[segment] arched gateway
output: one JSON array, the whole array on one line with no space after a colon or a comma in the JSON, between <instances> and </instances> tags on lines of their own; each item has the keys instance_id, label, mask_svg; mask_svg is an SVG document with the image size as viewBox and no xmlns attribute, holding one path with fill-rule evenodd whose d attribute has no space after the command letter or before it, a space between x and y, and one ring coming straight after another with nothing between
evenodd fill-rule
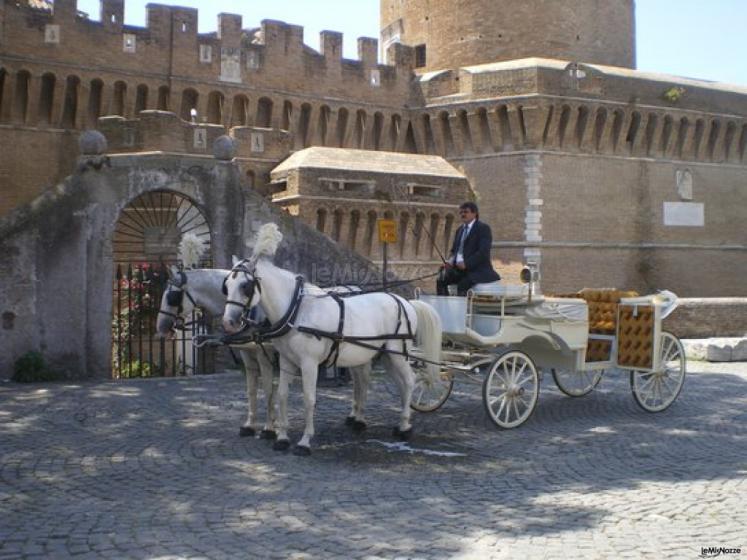
<instances>
[{"instance_id":1,"label":"arched gateway","mask_svg":"<svg viewBox=\"0 0 747 560\"><path fill-rule=\"evenodd\" d=\"M122 209L113 234L112 243L115 276L112 305L112 377L117 378L184 375L210 372L214 361L212 353L207 349L198 349L191 342L193 335L208 330L208 318L193 313L186 330L167 340L156 336L156 321L162 295L167 286L167 266L179 264L177 252L180 241L185 234L195 235L203 242L204 248L199 267L210 267L212 263L211 252L211 229L204 213L190 198L173 191L157 190L141 194Z\"/></svg>"}]
</instances>

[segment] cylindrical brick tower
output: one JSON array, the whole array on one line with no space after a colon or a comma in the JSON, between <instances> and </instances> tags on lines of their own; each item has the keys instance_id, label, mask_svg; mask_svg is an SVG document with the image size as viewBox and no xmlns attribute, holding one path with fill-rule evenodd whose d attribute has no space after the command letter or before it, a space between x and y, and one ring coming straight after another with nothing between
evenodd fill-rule
<instances>
[{"instance_id":1,"label":"cylindrical brick tower","mask_svg":"<svg viewBox=\"0 0 747 560\"><path fill-rule=\"evenodd\" d=\"M635 68L635 0L380 0L381 12L382 46L397 42L416 47L417 66L424 71L452 68L530 57L539 57Z\"/></svg>"}]
</instances>

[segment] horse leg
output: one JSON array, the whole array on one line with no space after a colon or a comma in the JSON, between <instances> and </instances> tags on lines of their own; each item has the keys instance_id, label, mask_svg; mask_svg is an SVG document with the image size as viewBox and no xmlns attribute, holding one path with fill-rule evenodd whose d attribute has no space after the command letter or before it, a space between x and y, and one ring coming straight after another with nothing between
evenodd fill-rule
<instances>
[{"instance_id":1,"label":"horse leg","mask_svg":"<svg viewBox=\"0 0 747 560\"><path fill-rule=\"evenodd\" d=\"M305 429L302 437L296 445L294 449L294 454L304 456L310 455L311 451L310 446L310 442L314 435L314 416L316 400L316 389L318 373L318 362L312 358L306 357L301 364L301 369L305 410Z\"/></svg>"},{"instance_id":2,"label":"horse leg","mask_svg":"<svg viewBox=\"0 0 747 560\"><path fill-rule=\"evenodd\" d=\"M358 367L351 367L349 369L353 383L353 397L351 405L351 412L345 419L345 425L351 427L355 421L359 399L358 395L360 387L360 382L358 378Z\"/></svg>"},{"instance_id":3,"label":"horse leg","mask_svg":"<svg viewBox=\"0 0 747 560\"><path fill-rule=\"evenodd\" d=\"M410 405L415 382L415 377L409 364L404 356L392 354L388 355L391 366L390 372L394 377L400 389L400 393L402 408L399 426L393 429L394 436L406 441L409 440L412 434L412 426L410 422L411 414L411 410Z\"/></svg>"},{"instance_id":4,"label":"horse leg","mask_svg":"<svg viewBox=\"0 0 747 560\"><path fill-rule=\"evenodd\" d=\"M241 358L244 365L246 380L247 414L246 420L240 428L239 433L240 437L253 437L256 433L254 426L256 423L257 397L257 363L252 353L245 349L241 349L240 354Z\"/></svg>"},{"instance_id":5,"label":"horse leg","mask_svg":"<svg viewBox=\"0 0 747 560\"><path fill-rule=\"evenodd\" d=\"M287 408L288 402L289 384L291 380L291 375L297 371L297 367L281 355L279 363L280 370L277 396L278 398L278 418L276 423L277 431L277 438L272 448L279 451L286 451L290 446L290 441L288 435L288 413Z\"/></svg>"},{"instance_id":6,"label":"horse leg","mask_svg":"<svg viewBox=\"0 0 747 560\"><path fill-rule=\"evenodd\" d=\"M257 348L256 353L257 360L261 377L261 382L266 402L266 420L263 428L260 434L260 439L274 439L278 436L275 431L275 408L273 380L274 374L274 367L271 354L272 350L264 350L261 348ZM269 352L266 355L265 351Z\"/></svg>"},{"instance_id":7,"label":"horse leg","mask_svg":"<svg viewBox=\"0 0 747 560\"><path fill-rule=\"evenodd\" d=\"M355 372L356 383L355 400L353 404L353 418L351 425L354 432L363 432L367 427L364 416L364 411L367 400L368 387L370 382L371 364L370 363L354 368Z\"/></svg>"}]
</instances>

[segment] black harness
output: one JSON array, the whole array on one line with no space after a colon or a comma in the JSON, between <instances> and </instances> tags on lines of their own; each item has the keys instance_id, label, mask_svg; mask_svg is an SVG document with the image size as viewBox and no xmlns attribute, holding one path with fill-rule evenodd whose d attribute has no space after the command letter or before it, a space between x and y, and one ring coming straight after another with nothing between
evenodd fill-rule
<instances>
[{"instance_id":1,"label":"black harness","mask_svg":"<svg viewBox=\"0 0 747 560\"><path fill-rule=\"evenodd\" d=\"M248 298L246 303L227 299L226 304L241 307L244 311L245 327L239 332L222 338L221 341L226 344L242 344L253 341L262 347L262 342L284 336L293 328L304 334L310 334L318 339L325 338L332 340L332 345L323 365L329 367L335 365L339 357L339 351L341 343L347 343L382 352L387 340L402 340L402 351L396 353L408 357L406 342L415 338L410 319L405 310L401 299L393 294L389 294L397 304L397 324L394 334L350 337L343 334L345 322L345 299L367 294L363 292L355 292L339 294L334 292L327 293L322 297L331 297L338 304L339 312L338 326L336 332L331 332L295 324L304 296L303 290L304 280L303 276L297 276L294 292L289 307L283 317L274 324L258 327L247 319L255 289L261 293L261 284L252 271L244 266L245 261L241 261L223 281L223 293L227 296L227 281L229 277L236 278L241 271L245 276L247 281L242 287L243 294ZM399 333L404 317L407 333ZM385 341L379 345L371 344L376 341Z\"/></svg>"}]
</instances>

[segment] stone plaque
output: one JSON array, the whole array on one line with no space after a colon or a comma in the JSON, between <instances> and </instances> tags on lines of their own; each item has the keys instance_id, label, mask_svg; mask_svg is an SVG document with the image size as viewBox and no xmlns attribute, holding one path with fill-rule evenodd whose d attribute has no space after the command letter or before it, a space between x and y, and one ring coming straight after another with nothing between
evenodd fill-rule
<instances>
[{"instance_id":1,"label":"stone plaque","mask_svg":"<svg viewBox=\"0 0 747 560\"><path fill-rule=\"evenodd\" d=\"M60 26L55 24L49 24L45 26L45 43L54 44L59 44L60 40Z\"/></svg>"},{"instance_id":2,"label":"stone plaque","mask_svg":"<svg viewBox=\"0 0 747 560\"><path fill-rule=\"evenodd\" d=\"M195 149L205 150L207 146L207 130L203 128L195 128L194 131L194 138L193 145Z\"/></svg>"},{"instance_id":3,"label":"stone plaque","mask_svg":"<svg viewBox=\"0 0 747 560\"><path fill-rule=\"evenodd\" d=\"M207 45L201 44L199 51L199 58L201 63L212 63L212 45Z\"/></svg>"},{"instance_id":4,"label":"stone plaque","mask_svg":"<svg viewBox=\"0 0 747 560\"><path fill-rule=\"evenodd\" d=\"M664 226L704 227L704 203L680 202L664 202Z\"/></svg>"},{"instance_id":5,"label":"stone plaque","mask_svg":"<svg viewBox=\"0 0 747 560\"><path fill-rule=\"evenodd\" d=\"M133 34L123 34L123 51L129 53L136 53L136 36Z\"/></svg>"},{"instance_id":6,"label":"stone plaque","mask_svg":"<svg viewBox=\"0 0 747 560\"><path fill-rule=\"evenodd\" d=\"M237 83L241 83L240 49L232 48L221 48L221 71L220 80L223 81Z\"/></svg>"},{"instance_id":7,"label":"stone plaque","mask_svg":"<svg viewBox=\"0 0 747 560\"><path fill-rule=\"evenodd\" d=\"M251 133L251 151L256 153L260 153L264 152L264 135L261 133Z\"/></svg>"}]
</instances>

